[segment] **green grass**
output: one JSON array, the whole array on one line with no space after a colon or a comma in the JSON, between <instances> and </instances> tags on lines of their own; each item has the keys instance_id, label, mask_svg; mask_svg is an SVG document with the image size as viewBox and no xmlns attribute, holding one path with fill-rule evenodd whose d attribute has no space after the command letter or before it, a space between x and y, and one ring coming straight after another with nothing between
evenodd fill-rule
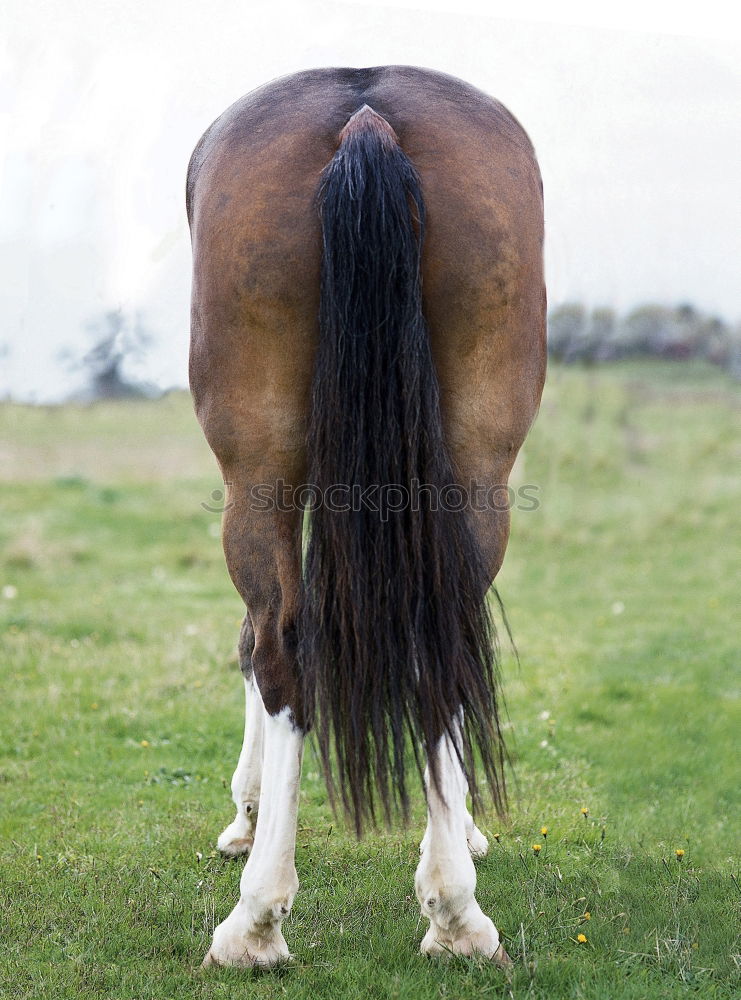
<instances>
[{"instance_id":1,"label":"green grass","mask_svg":"<svg viewBox=\"0 0 741 1000\"><path fill-rule=\"evenodd\" d=\"M242 692L234 651L241 608L223 566L216 515L204 509L220 479L183 395L150 402L55 409L0 407L2 487L0 610L3 650L0 710L0 995L16 998L104 997L119 1000L234 997L451 998L719 998L739 995L739 685L738 615L739 387L707 367L633 364L585 371L552 369L541 412L517 473L517 484L538 486L538 510L514 510L509 553L499 583L522 659L519 668L505 647L504 674L515 768L509 825L485 814L479 823L492 840L490 856L478 865L478 898L504 935L517 966L511 983L486 962L425 960L416 953L423 931L412 886L423 813L419 800L411 829L376 835L359 844L331 816L311 745L305 761L297 857L301 888L285 930L296 963L277 972L197 971L215 922L227 915L237 897L241 862L225 862L213 852L215 837L232 816L228 785L241 740ZM550 832L538 857L532 850L544 823Z\"/></svg>"}]
</instances>

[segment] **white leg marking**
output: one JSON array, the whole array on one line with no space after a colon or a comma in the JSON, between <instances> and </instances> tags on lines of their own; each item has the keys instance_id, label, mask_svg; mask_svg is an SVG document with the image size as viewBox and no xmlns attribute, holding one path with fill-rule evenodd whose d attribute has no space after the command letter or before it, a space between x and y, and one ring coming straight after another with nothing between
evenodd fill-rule
<instances>
[{"instance_id":1,"label":"white leg marking","mask_svg":"<svg viewBox=\"0 0 741 1000\"><path fill-rule=\"evenodd\" d=\"M465 812L465 825L468 848L473 858L478 859L484 858L488 854L489 846L488 840L475 824L472 816L466 807L466 797L468 793L468 788L463 777L465 789L463 801L463 808ZM420 854L424 852L429 842L430 821L428 816L428 824L419 848ZM429 787L429 769L425 768L425 785Z\"/></svg>"},{"instance_id":2,"label":"white leg marking","mask_svg":"<svg viewBox=\"0 0 741 1000\"><path fill-rule=\"evenodd\" d=\"M203 965L268 966L287 959L290 955L280 926L290 911L299 884L295 867L295 846L299 788L304 734L293 726L287 707L276 716L264 716L264 758L262 788L253 849L245 865L240 884L240 900L227 918L216 927L212 944Z\"/></svg>"},{"instance_id":3,"label":"white leg marking","mask_svg":"<svg viewBox=\"0 0 741 1000\"><path fill-rule=\"evenodd\" d=\"M247 853L253 846L260 794L263 758L264 709L261 697L256 685L251 678L244 678L245 692L245 726L242 750L231 783L232 798L236 806L236 817L218 838L217 847L224 855L232 857Z\"/></svg>"},{"instance_id":4,"label":"white leg marking","mask_svg":"<svg viewBox=\"0 0 741 1000\"><path fill-rule=\"evenodd\" d=\"M440 790L436 789L431 781L427 782L428 806L428 825L421 847L422 852L415 879L415 890L423 914L431 924L421 943L421 951L428 954L451 953L467 955L478 954L493 959L503 966L509 964L509 960L500 944L499 935L492 921L481 910L475 898L476 875L471 855L484 853L489 844L475 826L466 806L467 784L448 737L443 737L438 747Z\"/></svg>"}]
</instances>

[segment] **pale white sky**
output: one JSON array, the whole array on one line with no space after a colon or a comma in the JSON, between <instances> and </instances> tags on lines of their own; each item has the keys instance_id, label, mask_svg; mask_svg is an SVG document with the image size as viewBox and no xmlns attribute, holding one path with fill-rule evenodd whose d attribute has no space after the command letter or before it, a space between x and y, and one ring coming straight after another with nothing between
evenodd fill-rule
<instances>
[{"instance_id":1,"label":"pale white sky","mask_svg":"<svg viewBox=\"0 0 741 1000\"><path fill-rule=\"evenodd\" d=\"M741 164L741 48L738 19L729 3L625 5L604 13L595 3L513 3L437 0L236 2L232 0L4 0L0 60L0 341L10 352L0 359L0 395L52 399L73 385L56 362L61 349L90 346L85 324L112 307L140 313L156 338L139 372L162 385L185 384L188 330L189 246L183 195L185 170L192 147L213 118L241 94L275 76L313 66L406 63L433 67L463 77L503 101L525 125L537 149L544 178L547 216L547 273L551 303L577 298L623 309L638 301L691 301L734 322L741 319L741 199L737 190Z\"/></svg>"}]
</instances>

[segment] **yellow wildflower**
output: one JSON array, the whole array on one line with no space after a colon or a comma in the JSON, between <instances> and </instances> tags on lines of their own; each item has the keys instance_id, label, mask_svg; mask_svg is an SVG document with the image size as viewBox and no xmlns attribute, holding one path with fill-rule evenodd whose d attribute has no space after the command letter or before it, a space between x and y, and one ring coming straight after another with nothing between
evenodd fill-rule
<instances>
[{"instance_id":1,"label":"yellow wildflower","mask_svg":"<svg viewBox=\"0 0 741 1000\"><path fill-rule=\"evenodd\" d=\"M587 921L591 919L591 915L590 911L585 911L582 916L583 921Z\"/></svg>"},{"instance_id":2,"label":"yellow wildflower","mask_svg":"<svg viewBox=\"0 0 741 1000\"><path fill-rule=\"evenodd\" d=\"M675 853L677 860L681 862L685 854L685 850L680 848L679 848L675 850Z\"/></svg>"},{"instance_id":3,"label":"yellow wildflower","mask_svg":"<svg viewBox=\"0 0 741 1000\"><path fill-rule=\"evenodd\" d=\"M537 855L541 850L543 845L539 844L533 844L532 847L533 852Z\"/></svg>"},{"instance_id":4,"label":"yellow wildflower","mask_svg":"<svg viewBox=\"0 0 741 1000\"><path fill-rule=\"evenodd\" d=\"M145 739L141 740L140 745L144 748L146 748L150 746L149 741Z\"/></svg>"},{"instance_id":5,"label":"yellow wildflower","mask_svg":"<svg viewBox=\"0 0 741 1000\"><path fill-rule=\"evenodd\" d=\"M585 943L587 942L587 938L585 934L581 933L577 935L577 941L580 943Z\"/></svg>"},{"instance_id":6,"label":"yellow wildflower","mask_svg":"<svg viewBox=\"0 0 741 1000\"><path fill-rule=\"evenodd\" d=\"M545 838L547 837L548 832L548 828L547 826L543 826L540 831L541 835Z\"/></svg>"},{"instance_id":7,"label":"yellow wildflower","mask_svg":"<svg viewBox=\"0 0 741 1000\"><path fill-rule=\"evenodd\" d=\"M582 815L586 818L589 814L589 808L585 806L583 806L580 811Z\"/></svg>"},{"instance_id":8,"label":"yellow wildflower","mask_svg":"<svg viewBox=\"0 0 741 1000\"><path fill-rule=\"evenodd\" d=\"M500 841L500 834L498 833L494 833L493 835L498 844Z\"/></svg>"}]
</instances>

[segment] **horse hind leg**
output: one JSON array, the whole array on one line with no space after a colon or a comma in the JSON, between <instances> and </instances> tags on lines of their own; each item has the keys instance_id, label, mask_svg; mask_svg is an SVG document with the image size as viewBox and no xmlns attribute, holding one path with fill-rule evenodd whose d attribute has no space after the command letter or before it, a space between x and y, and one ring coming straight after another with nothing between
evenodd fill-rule
<instances>
[{"instance_id":1,"label":"horse hind leg","mask_svg":"<svg viewBox=\"0 0 741 1000\"><path fill-rule=\"evenodd\" d=\"M302 704L296 662L296 618L300 580L301 511L278 512L273 510L257 512L250 507L248 488L230 489L230 504L224 517L224 547L230 574L247 607L255 638L251 659L256 704L262 709L262 774L254 842L240 879L240 898L228 916L215 928L212 944L202 965L272 966L291 957L281 928L299 888L294 856L304 732ZM245 482L238 470L229 476L230 482ZM241 776L234 786L242 789Z\"/></svg>"},{"instance_id":2,"label":"horse hind leg","mask_svg":"<svg viewBox=\"0 0 741 1000\"><path fill-rule=\"evenodd\" d=\"M479 860L487 856L489 849L489 842L485 835L480 831L466 805L466 799L468 792L468 786L463 776L464 787L463 800L464 821L467 845L472 858ZM433 835L431 831L432 821L428 814L428 824L419 848L420 856L424 853L428 846ZM429 768L425 768L425 787L429 788L430 781L429 774Z\"/></svg>"},{"instance_id":3,"label":"horse hind leg","mask_svg":"<svg viewBox=\"0 0 741 1000\"><path fill-rule=\"evenodd\" d=\"M510 516L508 508L480 511L474 515L474 525L491 578L495 577L502 563L509 533ZM460 812L463 818L468 849L474 860L487 856L489 847L488 840L475 824L473 818L466 805L468 786L464 775L460 772L459 779L462 791L458 798ZM433 837L433 828L440 818L449 814L428 811L428 824L420 846L420 855L424 853ZM429 768L425 769L425 787L430 789ZM475 481L472 475L471 482ZM459 772L460 767L456 765Z\"/></svg>"},{"instance_id":4,"label":"horse hind leg","mask_svg":"<svg viewBox=\"0 0 741 1000\"><path fill-rule=\"evenodd\" d=\"M299 887L294 858L303 735L292 723L288 709L276 716L265 715L265 765L259 812L253 847L242 874L239 900L226 919L215 928L211 946L203 962L203 968L215 965L269 967L287 960L291 957L282 930L283 921L290 913L294 897Z\"/></svg>"},{"instance_id":5,"label":"horse hind leg","mask_svg":"<svg viewBox=\"0 0 741 1000\"><path fill-rule=\"evenodd\" d=\"M445 734L436 748L439 778L439 788L426 779L428 814L427 828L420 848L421 856L415 879L415 889L423 914L431 923L421 943L421 952L429 954L481 954L506 969L512 962L501 944L498 931L490 918L484 914L475 898L476 878L473 858L482 857L488 852L488 841L475 824L467 806L468 785L450 736ZM509 533L509 511L506 505L472 511L472 523L490 579L494 579L502 563ZM459 468L470 471L470 483L486 481L479 471L481 464L464 455L458 455ZM494 482L507 482L505 464L492 478Z\"/></svg>"},{"instance_id":6,"label":"horse hind leg","mask_svg":"<svg viewBox=\"0 0 741 1000\"><path fill-rule=\"evenodd\" d=\"M247 612L241 630L239 644L239 660L245 688L245 723L243 743L238 762L231 783L232 798L236 807L236 817L218 837L217 846L222 855L234 857L248 853L253 846L259 803L263 763L264 721L265 712L261 697L253 676L252 657L255 639L253 626Z\"/></svg>"},{"instance_id":7,"label":"horse hind leg","mask_svg":"<svg viewBox=\"0 0 741 1000\"><path fill-rule=\"evenodd\" d=\"M439 789L431 781L427 781L428 825L422 845L422 852L415 878L415 890L423 915L431 922L419 949L426 954L440 954L483 955L505 968L511 962L501 944L498 932L492 921L481 909L475 898L476 876L472 856L484 854L488 846L486 839L475 826L466 806L467 784L449 737L444 735L437 748Z\"/></svg>"}]
</instances>

